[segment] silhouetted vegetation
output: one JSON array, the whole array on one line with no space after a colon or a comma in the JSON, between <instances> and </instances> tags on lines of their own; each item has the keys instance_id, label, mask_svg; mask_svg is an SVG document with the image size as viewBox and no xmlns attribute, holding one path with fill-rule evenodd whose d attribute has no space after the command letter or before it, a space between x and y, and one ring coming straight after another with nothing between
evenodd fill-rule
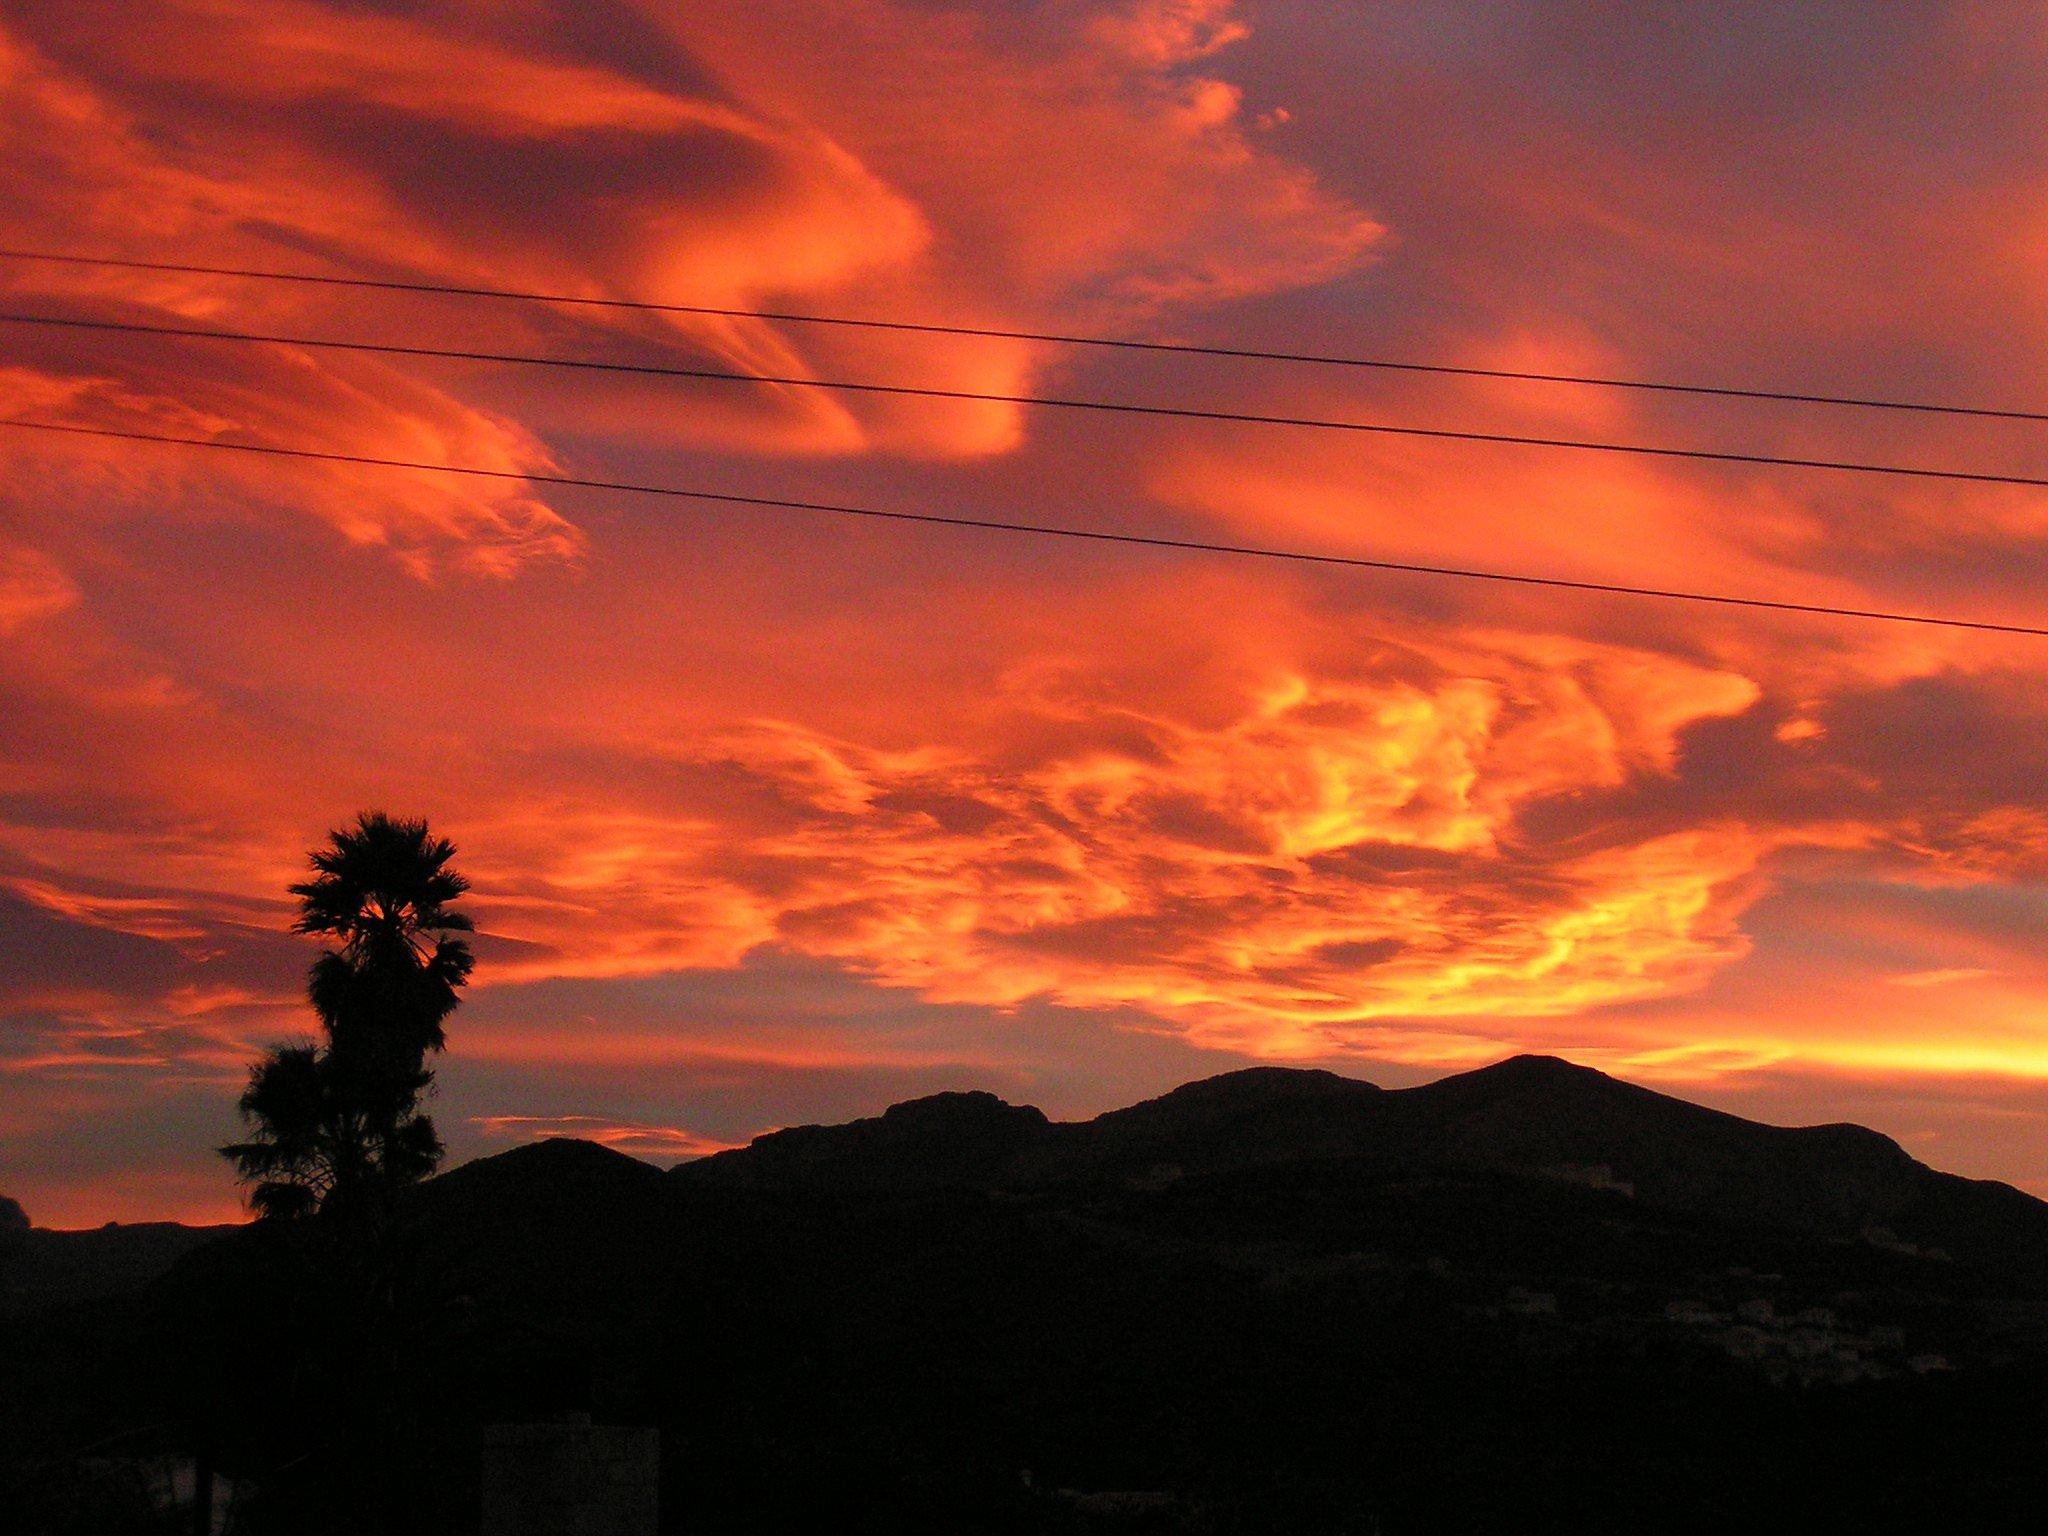
<instances>
[{"instance_id":1,"label":"silhouetted vegetation","mask_svg":"<svg viewBox=\"0 0 2048 1536\"><path fill-rule=\"evenodd\" d=\"M251 1205L266 1219L388 1207L394 1193L433 1172L445 1147L418 1102L433 1078L425 1059L445 1046L444 1026L474 963L461 933L472 930L470 919L450 906L468 886L448 865L456 850L446 839L433 838L423 820L396 820L374 811L332 834L329 846L312 854L315 877L290 889L301 901L295 931L336 941L312 966L308 994L325 1036L324 1042L279 1047L253 1069L239 1108L253 1131L249 1140L220 1149L251 1187Z\"/></svg>"},{"instance_id":2,"label":"silhouetted vegetation","mask_svg":"<svg viewBox=\"0 0 2048 1536\"><path fill-rule=\"evenodd\" d=\"M189 1444L239 1471L245 1488L237 1516L247 1532L400 1532L446 1525L431 1466L441 1444L433 1410L419 1388L438 1331L451 1325L451 1292L393 1221L403 1194L437 1168L445 1148L421 1102L434 1080L428 1059L445 1048L445 1025L471 972L470 919L453 906L469 886L451 866L456 849L424 823L369 811L311 855L312 878L290 888L300 902L295 931L330 941L311 969L307 992L322 1038L276 1048L254 1067L239 1106L252 1134L222 1150L246 1185L259 1220L242 1249L242 1275L258 1277L230 1313L213 1297L173 1413Z\"/></svg>"}]
</instances>

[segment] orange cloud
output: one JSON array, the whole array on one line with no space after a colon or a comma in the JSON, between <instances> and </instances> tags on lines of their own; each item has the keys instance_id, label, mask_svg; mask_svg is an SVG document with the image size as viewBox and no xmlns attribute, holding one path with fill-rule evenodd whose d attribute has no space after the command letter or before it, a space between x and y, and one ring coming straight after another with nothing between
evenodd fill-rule
<instances>
[{"instance_id":1,"label":"orange cloud","mask_svg":"<svg viewBox=\"0 0 2048 1536\"><path fill-rule=\"evenodd\" d=\"M1048 1082L1083 1109L1250 1055L1441 1065L1537 1047L1783 1106L1847 1102L1873 1082L2035 1080L2048 700L2027 642L1151 554L21 435L0 447L0 1065L12 1089L0 1160L70 1202L163 1151L224 1140L240 1060L302 1025L285 887L324 828L360 805L424 812L460 842L483 925L479 982L446 1075L463 1137L574 1125L650 1148L777 1123L798 1080L819 1116L906 1087ZM1463 363L2032 403L2048 391L2037 305L2039 136L1982 106L2041 60L2008 26L1798 26L1767 49L1740 23L1666 44L1552 10L1457 9L1441 24L1211 1L620 5L595 27L562 6L0 5L0 243L439 282L1046 330L1210 338ZM702 386L11 328L0 412L361 453L1213 537L1781 598L2038 619L2048 502L2007 491L706 384ZM1160 357L751 320L473 302L5 262L10 308L1012 392L1039 388L1311 414L1923 462L2030 463L2032 428ZM1999 1159L2019 1157L1987 1087L1968 1109ZM1983 122L1962 165L1946 117L1966 90ZM1805 114L1801 70L1839 83L1824 124ZM774 982L745 1009L702 1000Z\"/></svg>"},{"instance_id":2,"label":"orange cloud","mask_svg":"<svg viewBox=\"0 0 2048 1536\"><path fill-rule=\"evenodd\" d=\"M30 624L64 611L77 601L77 589L60 566L41 551L22 545L0 543L0 638L8 635Z\"/></svg>"},{"instance_id":3,"label":"orange cloud","mask_svg":"<svg viewBox=\"0 0 2048 1536\"><path fill-rule=\"evenodd\" d=\"M1029 327L1048 325L1144 251L1159 269L1098 314L1268 290L1346 271L1376 242L1378 226L1247 141L1217 83L1186 79L1181 67L1234 37L1238 27L1198 6L1132 12L1117 47L1085 24L1030 67L1000 39L883 8L841 18L840 37L878 28L928 48L901 96L847 117L844 98L790 91L794 58L758 13L657 15L651 24L680 29L671 83L547 54L526 32L484 16L377 17L309 4L192 3L162 12L157 28L88 7L64 33L37 28L32 13L4 43L33 132L64 151L19 167L14 228L24 242L155 252L165 238L230 264L304 266L308 248L426 280L750 306L815 294L817 306ZM541 425L753 452L986 454L1014 448L1025 427L1016 407L846 398L798 390L690 390L581 378L574 389L530 378L512 385L522 412ZM1047 363L1045 348L1005 341L900 337L704 317L633 318L572 308L546 318L488 305L476 314L501 343L506 325L614 353L694 357L773 373L903 377L946 388L1017 392ZM350 315L411 333L418 305L170 276L110 283L104 274L39 270L29 291L142 298L184 314ZM934 229L1007 178L1042 177L1048 123L1091 138L1089 176L1038 184L1033 218L983 225L995 244L970 265L934 248ZM946 83L956 102L924 101L923 136L945 131L973 96L980 141L1002 161L936 185L927 176L956 158L909 134L918 94ZM520 177L522 198L479 205L461 192L463 172ZM1222 198L1252 199L1259 215L1244 222L1214 216ZM424 165L403 147L421 137L440 141L439 164ZM1045 204L1056 185L1088 202L1061 215ZM354 451L394 453L385 434L358 432ZM281 100L295 111L251 120L248 105ZM578 207L590 183L601 187L602 218ZM525 144L523 164L496 145Z\"/></svg>"},{"instance_id":4,"label":"orange cloud","mask_svg":"<svg viewBox=\"0 0 2048 1536\"><path fill-rule=\"evenodd\" d=\"M948 744L881 750L784 721L673 749L684 776L744 788L722 816L681 803L623 818L556 803L542 822L502 824L481 836L516 846L532 895L499 897L496 926L533 945L531 965L543 973L600 975L733 962L761 944L832 958L937 999L1007 1007L1036 996L1092 1007L1134 1005L1237 1048L1290 1053L1338 1047L1376 1019L1565 1013L1607 1000L1663 993L1737 952L1729 891L1750 877L1774 840L1735 826L1639 837L1611 828L1582 853L1544 849L1518 831L1517 817L1545 800L1668 773L1677 734L1699 721L1743 711L1757 696L1748 680L1639 655L1547 642L1526 657L1467 643L1383 654L1374 677L1270 674L1199 721L1093 697L1100 680L1086 671L1018 679Z\"/></svg>"}]
</instances>

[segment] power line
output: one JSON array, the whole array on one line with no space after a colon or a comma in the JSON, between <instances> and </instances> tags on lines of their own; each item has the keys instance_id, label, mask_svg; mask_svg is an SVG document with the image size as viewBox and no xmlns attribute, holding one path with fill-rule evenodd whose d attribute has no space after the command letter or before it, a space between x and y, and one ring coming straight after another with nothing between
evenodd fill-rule
<instances>
[{"instance_id":1,"label":"power line","mask_svg":"<svg viewBox=\"0 0 2048 1536\"><path fill-rule=\"evenodd\" d=\"M697 502L792 510L895 522L1052 537L1118 545L1500 583L1830 617L1870 620L1972 631L2048 638L2048 626L1746 597L1710 592L1659 588L1485 569L1449 566L1011 520L897 510L639 482L607 480L536 471L506 470L21 419L0 418L0 428L65 434L276 457L691 500Z\"/></svg>"},{"instance_id":2,"label":"power line","mask_svg":"<svg viewBox=\"0 0 2048 1536\"><path fill-rule=\"evenodd\" d=\"M0 258L61 264L525 302L973 338L1009 340L1154 353L1399 372L1464 378L1585 386L1721 398L1845 407L2039 423L2048 422L2048 411L1893 398L1453 364L1391 358L1162 341L1008 328L553 293L475 285L333 275L0 248Z\"/></svg>"},{"instance_id":3,"label":"power line","mask_svg":"<svg viewBox=\"0 0 2048 1536\"><path fill-rule=\"evenodd\" d=\"M1845 472L2000 486L2048 488L2048 476L1660 445L1608 440L1554 437L1330 418L1282 415L1080 397L982 391L558 357L468 349L5 312L0 312L0 323L250 344L281 345L382 355L495 363L761 386L790 387L956 401L1056 408L1233 424L1280 427L1772 467Z\"/></svg>"}]
</instances>

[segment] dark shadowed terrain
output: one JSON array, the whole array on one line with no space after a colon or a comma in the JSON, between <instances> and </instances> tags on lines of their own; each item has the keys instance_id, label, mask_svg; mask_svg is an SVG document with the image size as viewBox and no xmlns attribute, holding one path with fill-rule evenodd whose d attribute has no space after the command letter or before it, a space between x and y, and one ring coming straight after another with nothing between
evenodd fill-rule
<instances>
[{"instance_id":1,"label":"dark shadowed terrain","mask_svg":"<svg viewBox=\"0 0 2048 1536\"><path fill-rule=\"evenodd\" d=\"M2048 1489L2048 1206L2007 1187L1944 1176L1857 1127L1778 1130L1718 1114L1549 1059L1521 1058L1420 1088L1390 1092L1324 1073L1255 1068L1080 1124L1059 1124L984 1094L941 1094L847 1126L794 1128L669 1173L584 1142L550 1141L460 1167L417 1190L393 1247L387 1363L305 1332L306 1266L270 1233L243 1230L178 1257L159 1246L146 1288L43 1306L5 1339L9 1467L44 1500L75 1448L150 1426L164 1443L204 1444L226 1472L279 1488L272 1529L321 1504L320 1478L359 1475L341 1404L373 1380L396 1429L374 1456L421 1530L472 1523L478 1426L574 1410L663 1428L665 1519L673 1531L1417 1532L2034 1529Z\"/></svg>"},{"instance_id":2,"label":"dark shadowed terrain","mask_svg":"<svg viewBox=\"0 0 2048 1536\"><path fill-rule=\"evenodd\" d=\"M174 1223L136 1223L73 1231L25 1230L15 1242L0 1248L0 1319L28 1314L57 1303L86 1301L130 1293L153 1281L193 1249L238 1229L232 1226L187 1226Z\"/></svg>"}]
</instances>

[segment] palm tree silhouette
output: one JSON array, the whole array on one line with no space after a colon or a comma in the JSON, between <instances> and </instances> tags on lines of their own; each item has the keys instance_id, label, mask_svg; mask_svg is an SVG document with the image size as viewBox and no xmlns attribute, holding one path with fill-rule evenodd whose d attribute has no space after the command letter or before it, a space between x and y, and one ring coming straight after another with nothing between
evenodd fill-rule
<instances>
[{"instance_id":1,"label":"palm tree silhouette","mask_svg":"<svg viewBox=\"0 0 2048 1536\"><path fill-rule=\"evenodd\" d=\"M311 855L314 877L289 889L301 902L295 930L334 941L313 965L307 991L326 1040L278 1047L255 1065L239 1105L251 1138L220 1149L251 1189L250 1204L262 1218L291 1218L339 1210L384 1211L399 1189L433 1172L445 1148L418 1101L433 1079L425 1059L445 1046L444 1025L474 964L465 934L474 924L451 906L469 887L450 867L454 844L431 834L426 823L368 811Z\"/></svg>"}]
</instances>

